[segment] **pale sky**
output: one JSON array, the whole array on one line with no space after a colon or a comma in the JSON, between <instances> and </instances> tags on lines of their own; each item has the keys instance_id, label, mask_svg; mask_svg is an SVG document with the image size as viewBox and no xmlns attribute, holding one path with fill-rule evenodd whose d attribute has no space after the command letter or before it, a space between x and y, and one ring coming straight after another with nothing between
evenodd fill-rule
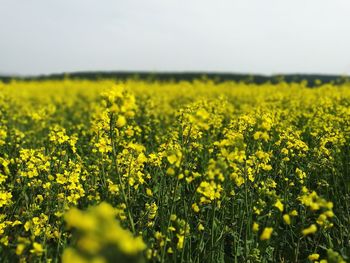
<instances>
[{"instance_id":1,"label":"pale sky","mask_svg":"<svg viewBox=\"0 0 350 263\"><path fill-rule=\"evenodd\" d=\"M350 74L350 0L123 0L0 0L0 73L12 73L25 75L97 70L116 71L198 71L273 74L280 73L303 73Z\"/></svg>"}]
</instances>

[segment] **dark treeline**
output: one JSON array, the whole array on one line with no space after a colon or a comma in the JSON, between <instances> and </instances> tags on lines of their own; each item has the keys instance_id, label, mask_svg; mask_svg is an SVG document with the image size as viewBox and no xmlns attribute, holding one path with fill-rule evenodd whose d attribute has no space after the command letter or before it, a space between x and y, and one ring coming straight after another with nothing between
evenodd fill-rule
<instances>
[{"instance_id":1,"label":"dark treeline","mask_svg":"<svg viewBox=\"0 0 350 263\"><path fill-rule=\"evenodd\" d=\"M149 81L170 81L174 82L185 81L192 81L200 79L205 80L211 80L215 82L233 81L238 82L262 84L265 83L277 83L283 81L290 83L293 82L298 82L307 81L308 86L317 86L324 83L341 84L350 81L349 76L329 75L305 74L296 74L274 75L270 76L245 74L223 73L180 72L161 73L163 72L156 73L145 72L79 72L56 74L33 76L0 76L0 81L7 83L13 80L60 80L68 78L70 79L89 80L98 80L109 79L122 80L133 79Z\"/></svg>"}]
</instances>

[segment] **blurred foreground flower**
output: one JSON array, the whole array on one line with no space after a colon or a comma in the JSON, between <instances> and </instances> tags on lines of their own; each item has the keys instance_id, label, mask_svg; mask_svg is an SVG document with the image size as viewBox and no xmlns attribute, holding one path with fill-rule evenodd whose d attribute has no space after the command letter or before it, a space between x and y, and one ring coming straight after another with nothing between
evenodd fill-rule
<instances>
[{"instance_id":1,"label":"blurred foreground flower","mask_svg":"<svg viewBox=\"0 0 350 263\"><path fill-rule=\"evenodd\" d=\"M127 230L123 229L115 219L116 211L111 205L104 202L97 206L90 208L86 211L81 211L74 207L65 214L65 219L68 227L76 229L76 232L73 232L73 237L71 247L65 249L62 258L62 263L81 262L143 262L141 253L146 247L141 237L135 237Z\"/></svg>"}]
</instances>

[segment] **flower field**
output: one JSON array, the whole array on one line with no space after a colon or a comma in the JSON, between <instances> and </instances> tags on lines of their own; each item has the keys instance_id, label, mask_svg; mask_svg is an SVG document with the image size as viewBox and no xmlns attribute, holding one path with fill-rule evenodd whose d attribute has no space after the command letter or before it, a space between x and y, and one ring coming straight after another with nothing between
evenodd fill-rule
<instances>
[{"instance_id":1,"label":"flower field","mask_svg":"<svg viewBox=\"0 0 350 263\"><path fill-rule=\"evenodd\" d=\"M337 86L325 84L315 88L307 88L305 83L254 84L202 81L171 83L151 83L135 80L123 81L57 81L0 83L0 262L95 262L299 262L348 262L350 257L350 83Z\"/></svg>"}]
</instances>

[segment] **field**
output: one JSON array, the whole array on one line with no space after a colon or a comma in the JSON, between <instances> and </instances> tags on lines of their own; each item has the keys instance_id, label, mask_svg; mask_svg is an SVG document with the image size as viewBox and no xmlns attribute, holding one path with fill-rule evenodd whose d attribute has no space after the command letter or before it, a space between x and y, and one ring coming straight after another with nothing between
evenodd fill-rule
<instances>
[{"instance_id":1,"label":"field","mask_svg":"<svg viewBox=\"0 0 350 263\"><path fill-rule=\"evenodd\" d=\"M350 84L337 85L325 84L315 88L307 88L305 83L286 83L257 85L229 82L216 84L208 80L202 81L171 83L149 82L130 80L122 82L108 81L76 81L67 79L62 81L25 82L15 81L0 86L0 262L11 262L180 262L347 262L350 256Z\"/></svg>"}]
</instances>

